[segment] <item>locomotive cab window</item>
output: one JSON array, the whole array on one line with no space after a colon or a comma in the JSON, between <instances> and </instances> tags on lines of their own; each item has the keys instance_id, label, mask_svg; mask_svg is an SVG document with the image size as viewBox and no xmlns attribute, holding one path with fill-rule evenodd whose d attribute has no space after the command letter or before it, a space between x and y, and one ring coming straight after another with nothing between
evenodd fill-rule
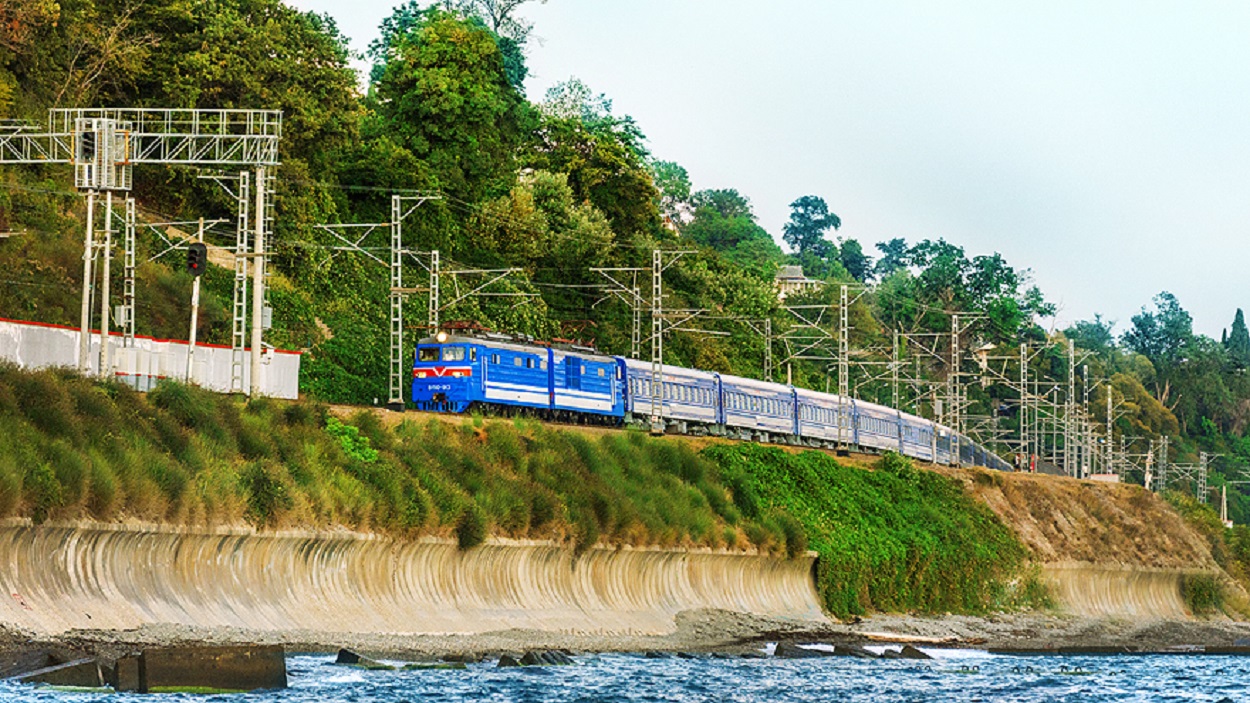
<instances>
[{"instance_id":1,"label":"locomotive cab window","mask_svg":"<svg viewBox=\"0 0 1250 703\"><path fill-rule=\"evenodd\" d=\"M439 356L439 347L421 347L418 351L418 361L427 362L437 361Z\"/></svg>"},{"instance_id":2,"label":"locomotive cab window","mask_svg":"<svg viewBox=\"0 0 1250 703\"><path fill-rule=\"evenodd\" d=\"M463 361L465 357L465 347L443 347L443 361Z\"/></svg>"},{"instance_id":3,"label":"locomotive cab window","mask_svg":"<svg viewBox=\"0 0 1250 703\"><path fill-rule=\"evenodd\" d=\"M469 355L470 361L477 361L477 348L471 347L469 350Z\"/></svg>"}]
</instances>

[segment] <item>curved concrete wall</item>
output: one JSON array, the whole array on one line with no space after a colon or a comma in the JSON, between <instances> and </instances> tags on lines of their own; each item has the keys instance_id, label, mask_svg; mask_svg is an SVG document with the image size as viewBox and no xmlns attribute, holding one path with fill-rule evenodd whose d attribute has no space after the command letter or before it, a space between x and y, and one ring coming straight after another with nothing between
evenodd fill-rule
<instances>
[{"instance_id":1,"label":"curved concrete wall","mask_svg":"<svg viewBox=\"0 0 1250 703\"><path fill-rule=\"evenodd\" d=\"M1041 577L1051 588L1056 601L1063 610L1076 615L1149 619L1183 620L1192 617L1182 598L1181 587L1183 577L1193 571L1139 567L1120 567L1075 563L1043 565Z\"/></svg>"},{"instance_id":2,"label":"curved concrete wall","mask_svg":"<svg viewBox=\"0 0 1250 703\"><path fill-rule=\"evenodd\" d=\"M791 560L725 552L595 548L576 558L570 549L545 542L494 541L464 553L445 539L404 542L353 533L307 533L195 532L149 527L0 525L0 622L46 634L79 628L120 629L159 623L237 627L278 631L306 629L333 632L380 633L473 633L518 628L552 631L657 634L673 632L678 611L715 608L826 623L811 577L812 558Z\"/></svg>"}]
</instances>

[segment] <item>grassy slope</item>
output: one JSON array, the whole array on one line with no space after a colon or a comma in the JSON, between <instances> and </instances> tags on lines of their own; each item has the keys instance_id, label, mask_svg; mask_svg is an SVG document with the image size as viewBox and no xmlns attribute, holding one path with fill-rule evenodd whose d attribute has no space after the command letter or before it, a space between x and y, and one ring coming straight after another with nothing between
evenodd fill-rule
<instances>
[{"instance_id":1,"label":"grassy slope","mask_svg":"<svg viewBox=\"0 0 1250 703\"><path fill-rule=\"evenodd\" d=\"M906 458L887 454L873 472L846 466L821 452L790 453L774 447L746 444L710 446L703 454L717 463L746 515L777 508L796 519L819 556L817 580L827 611L841 616L872 611L973 612L1036 601L1040 595L1031 579L1015 582L1023 573L1027 552L1011 531L982 503L969 496L956 481L936 473L916 469Z\"/></svg>"},{"instance_id":2,"label":"grassy slope","mask_svg":"<svg viewBox=\"0 0 1250 703\"><path fill-rule=\"evenodd\" d=\"M599 541L618 544L747 548L794 556L810 546L820 552L819 585L828 611L841 616L873 609L972 612L1002 605L1009 581L1019 575L1026 550L981 503L971 499L955 481L890 456L876 472L848 467L819 452L796 453L751 444L713 444L699 451L690 443L627 431L585 433L526 422L417 418L388 428L368 409L341 420L317 402L246 401L168 382L145 396L115 384L93 382L66 372L28 373L0 365L0 517L117 520L127 518L182 524L255 524L259 526L317 528L338 525L401 536L455 535L464 547L479 543L488 535L559 539L584 548Z\"/></svg>"}]
</instances>

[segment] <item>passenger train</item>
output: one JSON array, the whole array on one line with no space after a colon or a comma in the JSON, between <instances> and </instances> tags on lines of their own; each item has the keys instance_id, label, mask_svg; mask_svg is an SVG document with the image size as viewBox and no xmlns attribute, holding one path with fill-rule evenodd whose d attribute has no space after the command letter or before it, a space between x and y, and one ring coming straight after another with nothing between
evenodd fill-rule
<instances>
[{"instance_id":1,"label":"passenger train","mask_svg":"<svg viewBox=\"0 0 1250 703\"><path fill-rule=\"evenodd\" d=\"M656 409L666 431L815 447L854 447L871 452L893 451L925 462L980 466L1011 471L1009 463L941 424L877 404L770 382L667 365L662 366L660 388L654 388L650 362L600 354L582 347L537 344L494 333L439 333L418 343L413 371L412 402L420 410L449 413L480 411L492 414L531 413L559 421L611 424L647 424Z\"/></svg>"}]
</instances>

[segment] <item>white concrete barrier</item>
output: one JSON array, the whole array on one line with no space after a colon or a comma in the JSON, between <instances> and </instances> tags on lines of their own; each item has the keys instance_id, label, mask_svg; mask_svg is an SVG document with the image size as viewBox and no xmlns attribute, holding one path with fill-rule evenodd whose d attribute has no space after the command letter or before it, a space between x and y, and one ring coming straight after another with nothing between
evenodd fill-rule
<instances>
[{"instance_id":1,"label":"white concrete barrier","mask_svg":"<svg viewBox=\"0 0 1250 703\"><path fill-rule=\"evenodd\" d=\"M221 345L196 344L191 379L187 378L188 341L180 340L165 340L136 335L133 348L123 347L124 337L115 332L109 336L112 375L140 391L150 390L162 377L188 381L207 389L224 393L231 392L233 350ZM78 368L79 330L66 326L11 320L0 318L0 358L27 369L58 367ZM300 352L268 349L262 353L261 380L262 395L295 400L299 392ZM93 331L88 362L92 374L98 373L99 363L100 333ZM242 391L250 388L251 369L249 351L245 350L242 366Z\"/></svg>"},{"instance_id":2,"label":"white concrete barrier","mask_svg":"<svg viewBox=\"0 0 1250 703\"><path fill-rule=\"evenodd\" d=\"M0 530L0 581L0 623L48 635L78 628L125 629L150 624L239 627L258 630L414 634L479 633L517 628L574 633L665 634L676 630L675 615L685 610L713 608L826 624L812 578L813 555L790 559L727 551L594 547L579 555L570 547L543 541L493 540L464 552L452 540L428 538L406 541L354 533L256 533L240 529L207 530L93 524L36 526L11 522Z\"/></svg>"}]
</instances>

